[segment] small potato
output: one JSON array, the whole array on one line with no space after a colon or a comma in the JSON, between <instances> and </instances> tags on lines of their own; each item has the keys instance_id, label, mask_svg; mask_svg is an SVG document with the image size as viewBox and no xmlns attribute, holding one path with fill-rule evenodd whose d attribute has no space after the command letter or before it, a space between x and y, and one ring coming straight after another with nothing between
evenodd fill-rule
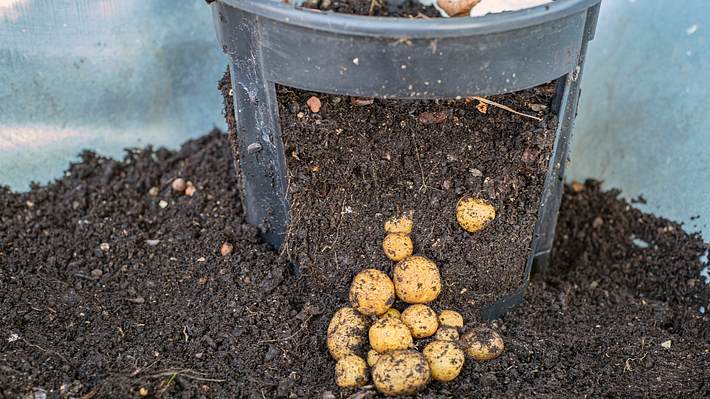
<instances>
[{"instance_id":1,"label":"small potato","mask_svg":"<svg viewBox=\"0 0 710 399\"><path fill-rule=\"evenodd\" d=\"M349 300L352 307L364 315L379 315L384 313L391 307L395 300L394 289L394 285L388 276L384 272L374 269L365 269L357 274L354 278L351 285L349 293Z\"/></svg>"},{"instance_id":2,"label":"small potato","mask_svg":"<svg viewBox=\"0 0 710 399\"><path fill-rule=\"evenodd\" d=\"M441 381L445 382L450 381L457 377L461 371L463 367L465 359L465 354L455 343L448 341L433 341L426 345L422 353L430 366L432 378L437 381Z\"/></svg>"},{"instance_id":3,"label":"small potato","mask_svg":"<svg viewBox=\"0 0 710 399\"><path fill-rule=\"evenodd\" d=\"M385 232L390 233L396 233L408 235L411 234L413 227L412 211L409 211L401 216L397 217L396 216L389 219L385 222L384 228Z\"/></svg>"},{"instance_id":4,"label":"small potato","mask_svg":"<svg viewBox=\"0 0 710 399\"><path fill-rule=\"evenodd\" d=\"M359 355L364 354L369 324L365 316L364 316L352 308L346 307L340 309L335 313L328 326L327 333L327 346L333 358L338 360L348 355Z\"/></svg>"},{"instance_id":5,"label":"small potato","mask_svg":"<svg viewBox=\"0 0 710 399\"><path fill-rule=\"evenodd\" d=\"M339 359L335 366L336 384L342 388L350 388L361 387L367 383L367 366L365 360L358 356L354 355L349 355Z\"/></svg>"},{"instance_id":6,"label":"small potato","mask_svg":"<svg viewBox=\"0 0 710 399\"><path fill-rule=\"evenodd\" d=\"M463 229L470 233L475 233L485 228L489 223L495 219L496 215L495 208L490 204L484 200L471 197L461 198L457 205L456 214L457 221Z\"/></svg>"},{"instance_id":7,"label":"small potato","mask_svg":"<svg viewBox=\"0 0 710 399\"><path fill-rule=\"evenodd\" d=\"M391 260L396 261L400 261L412 255L414 247L411 237L405 234L397 233L389 233L383 241L383 249L386 256Z\"/></svg>"},{"instance_id":8,"label":"small potato","mask_svg":"<svg viewBox=\"0 0 710 399\"><path fill-rule=\"evenodd\" d=\"M369 339L372 349L382 354L383 353L394 350L401 350L408 349L413 346L413 339L409 329L400 319L389 317L379 319L370 327L369 334Z\"/></svg>"},{"instance_id":9,"label":"small potato","mask_svg":"<svg viewBox=\"0 0 710 399\"><path fill-rule=\"evenodd\" d=\"M401 315L401 320L410 330L414 338L423 338L431 336L436 333L438 326L437 314L429 306L422 304L416 304L410 306L403 311Z\"/></svg>"},{"instance_id":10,"label":"small potato","mask_svg":"<svg viewBox=\"0 0 710 399\"><path fill-rule=\"evenodd\" d=\"M394 267L393 276L396 294L399 299L409 304L427 303L436 299L441 291L441 280L439 271L435 263L425 257L419 256L412 256L402 261L401 261Z\"/></svg>"},{"instance_id":11,"label":"small potato","mask_svg":"<svg viewBox=\"0 0 710 399\"><path fill-rule=\"evenodd\" d=\"M431 379L431 371L428 363L422 354L413 350L402 350L398 351L394 351L383 354L375 365L372 370L372 379L377 390L382 393L389 396L412 395L426 386Z\"/></svg>"},{"instance_id":12,"label":"small potato","mask_svg":"<svg viewBox=\"0 0 710 399\"><path fill-rule=\"evenodd\" d=\"M446 341L454 341L454 342L459 340L459 333L457 329L453 327L447 326L440 326L435 335L435 340Z\"/></svg>"},{"instance_id":13,"label":"small potato","mask_svg":"<svg viewBox=\"0 0 710 399\"><path fill-rule=\"evenodd\" d=\"M379 352L375 351L374 349L370 349L368 352L367 357L367 364L371 367L372 367L376 364L380 357L381 356Z\"/></svg>"},{"instance_id":14,"label":"small potato","mask_svg":"<svg viewBox=\"0 0 710 399\"><path fill-rule=\"evenodd\" d=\"M439 323L443 326L447 326L457 328L462 328L464 324L463 318L461 314L455 311L451 310L442 310L438 317Z\"/></svg>"},{"instance_id":15,"label":"small potato","mask_svg":"<svg viewBox=\"0 0 710 399\"><path fill-rule=\"evenodd\" d=\"M397 309L391 308L384 313L378 316L380 318L390 317L399 318L397 319L401 318L401 314Z\"/></svg>"},{"instance_id":16,"label":"small potato","mask_svg":"<svg viewBox=\"0 0 710 399\"><path fill-rule=\"evenodd\" d=\"M439 7L445 12L447 16L451 17L460 16L467 16L470 12L473 7L478 4L482 0L437 0L436 2Z\"/></svg>"},{"instance_id":17,"label":"small potato","mask_svg":"<svg viewBox=\"0 0 710 399\"><path fill-rule=\"evenodd\" d=\"M465 334L462 338L462 342L466 353L475 360L480 361L486 361L494 359L501 355L504 350L504 343L502 338L498 333L491 329L484 327L479 327Z\"/></svg>"}]
</instances>

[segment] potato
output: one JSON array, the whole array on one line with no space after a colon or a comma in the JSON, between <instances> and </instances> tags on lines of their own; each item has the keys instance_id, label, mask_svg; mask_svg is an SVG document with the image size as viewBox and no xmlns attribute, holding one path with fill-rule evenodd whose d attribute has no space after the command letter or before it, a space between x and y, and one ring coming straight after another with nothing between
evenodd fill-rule
<instances>
[{"instance_id":1,"label":"potato","mask_svg":"<svg viewBox=\"0 0 710 399\"><path fill-rule=\"evenodd\" d=\"M408 349L413 346L413 339L409 329L400 319L389 317L385 317L377 320L369 329L369 341L372 348L379 353L384 353L388 351Z\"/></svg>"},{"instance_id":2,"label":"potato","mask_svg":"<svg viewBox=\"0 0 710 399\"><path fill-rule=\"evenodd\" d=\"M443 326L447 326L457 328L462 328L464 324L463 318L461 314L455 311L451 310L442 310L438 317L439 324Z\"/></svg>"},{"instance_id":3,"label":"potato","mask_svg":"<svg viewBox=\"0 0 710 399\"><path fill-rule=\"evenodd\" d=\"M482 0L437 0L436 2L439 7L445 12L447 16L451 17L458 16L467 16L470 12L473 7L478 4Z\"/></svg>"},{"instance_id":4,"label":"potato","mask_svg":"<svg viewBox=\"0 0 710 399\"><path fill-rule=\"evenodd\" d=\"M389 396L408 395L412 395L426 386L431 378L431 373L430 368L426 360L422 354L413 350L400 350L390 352L383 354L375 365L372 370L372 379L377 390L382 393Z\"/></svg>"},{"instance_id":5,"label":"potato","mask_svg":"<svg viewBox=\"0 0 710 399\"><path fill-rule=\"evenodd\" d=\"M396 294L399 299L409 304L427 303L436 299L441 291L441 280L438 268L435 263L424 257L420 256L412 256L400 262L394 267L393 276Z\"/></svg>"},{"instance_id":6,"label":"potato","mask_svg":"<svg viewBox=\"0 0 710 399\"><path fill-rule=\"evenodd\" d=\"M435 335L435 340L448 341L459 341L459 334L458 330L454 327L446 326L440 326Z\"/></svg>"},{"instance_id":7,"label":"potato","mask_svg":"<svg viewBox=\"0 0 710 399\"><path fill-rule=\"evenodd\" d=\"M358 356L354 355L349 355L339 359L335 366L336 384L342 388L350 388L361 387L367 383L367 366L365 360Z\"/></svg>"},{"instance_id":8,"label":"potato","mask_svg":"<svg viewBox=\"0 0 710 399\"><path fill-rule=\"evenodd\" d=\"M449 382L459 375L463 367L465 359L465 354L455 343L448 341L433 341L426 345L422 353L430 366L432 378L437 381Z\"/></svg>"},{"instance_id":9,"label":"potato","mask_svg":"<svg viewBox=\"0 0 710 399\"><path fill-rule=\"evenodd\" d=\"M367 357L367 364L371 367L372 367L376 364L380 357L381 356L379 352L375 351L374 349L370 349L368 352Z\"/></svg>"},{"instance_id":10,"label":"potato","mask_svg":"<svg viewBox=\"0 0 710 399\"><path fill-rule=\"evenodd\" d=\"M462 341L466 354L478 361L486 361L494 359L504 352L504 343L502 337L496 332L488 328L483 327L479 327L467 333L462 337Z\"/></svg>"},{"instance_id":11,"label":"potato","mask_svg":"<svg viewBox=\"0 0 710 399\"><path fill-rule=\"evenodd\" d=\"M436 333L438 326L437 314L429 306L422 304L414 304L404 310L401 315L401 320L410 330L414 338L423 338L431 336Z\"/></svg>"},{"instance_id":12,"label":"potato","mask_svg":"<svg viewBox=\"0 0 710 399\"><path fill-rule=\"evenodd\" d=\"M398 233L390 233L385 238L383 242L383 249L386 256L391 260L396 261L400 261L412 255L414 249L412 240L409 235Z\"/></svg>"},{"instance_id":13,"label":"potato","mask_svg":"<svg viewBox=\"0 0 710 399\"><path fill-rule=\"evenodd\" d=\"M399 217L393 217L389 219L385 222L384 228L385 232L390 233L398 233L407 235L411 234L413 226L412 211L410 211Z\"/></svg>"},{"instance_id":14,"label":"potato","mask_svg":"<svg viewBox=\"0 0 710 399\"><path fill-rule=\"evenodd\" d=\"M374 269L365 269L357 274L354 278L351 285L349 293L349 300L352 307L364 315L379 315L385 313L391 306L394 302L395 298L394 291L394 285L388 276L384 272Z\"/></svg>"},{"instance_id":15,"label":"potato","mask_svg":"<svg viewBox=\"0 0 710 399\"><path fill-rule=\"evenodd\" d=\"M401 314L398 310L394 308L390 308L384 313L378 316L380 318L388 317L401 318Z\"/></svg>"},{"instance_id":16,"label":"potato","mask_svg":"<svg viewBox=\"0 0 710 399\"><path fill-rule=\"evenodd\" d=\"M484 200L471 197L461 198L457 205L456 212L456 217L458 222L462 228L470 233L474 233L479 231L486 227L496 216L496 212L494 207Z\"/></svg>"},{"instance_id":17,"label":"potato","mask_svg":"<svg viewBox=\"0 0 710 399\"><path fill-rule=\"evenodd\" d=\"M337 311L329 323L327 331L327 346L334 359L338 360L348 355L359 355L364 354L365 346L367 342L367 335L369 324L365 316L356 311L353 308L345 307Z\"/></svg>"}]
</instances>

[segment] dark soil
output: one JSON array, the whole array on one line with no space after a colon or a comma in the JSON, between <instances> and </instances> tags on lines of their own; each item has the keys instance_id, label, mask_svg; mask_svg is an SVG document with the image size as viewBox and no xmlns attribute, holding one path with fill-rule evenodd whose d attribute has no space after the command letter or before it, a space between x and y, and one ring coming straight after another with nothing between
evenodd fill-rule
<instances>
[{"instance_id":1,"label":"dark soil","mask_svg":"<svg viewBox=\"0 0 710 399\"><path fill-rule=\"evenodd\" d=\"M370 397L367 391L340 391L334 384L334 365L325 348L325 330L331 314L347 300L311 287L310 277L294 278L286 261L267 249L243 218L227 137L216 132L184 145L180 152L148 149L130 151L122 162L87 153L59 180L47 186L35 186L26 194L0 190L0 398L61 397L108 398L138 397L140 387L159 397L273 398L278 397L321 398ZM678 224L644 214L591 183L576 192L568 191L563 202L553 263L549 274L532 279L525 304L494 325L504 336L507 348L502 358L486 363L467 362L462 375L450 384L433 384L419 396L425 398L494 397L665 397L706 398L710 393L710 327L708 316L699 314L700 305L708 309L708 287L698 275L703 264L697 259L707 248L698 236L685 234ZM191 197L171 192L170 181L177 175L192 181L199 190ZM234 243L234 252L224 258L218 253L222 242ZM162 188L157 198L147 194L153 185ZM635 237L649 244L646 249L632 244ZM660 345L670 339L670 349Z\"/></svg>"},{"instance_id":2,"label":"dark soil","mask_svg":"<svg viewBox=\"0 0 710 399\"><path fill-rule=\"evenodd\" d=\"M362 15L394 17L426 17L431 18L440 16L439 12L432 6L424 6L416 0L405 0L401 2L379 1L375 3L374 7L371 6L372 0L311 0L304 3L304 7L326 11L333 11L339 13Z\"/></svg>"}]
</instances>

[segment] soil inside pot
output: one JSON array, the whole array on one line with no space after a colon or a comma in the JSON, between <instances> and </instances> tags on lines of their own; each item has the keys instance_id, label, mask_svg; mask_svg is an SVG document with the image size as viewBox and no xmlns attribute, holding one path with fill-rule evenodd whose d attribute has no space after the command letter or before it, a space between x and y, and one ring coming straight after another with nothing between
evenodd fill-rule
<instances>
[{"instance_id":1,"label":"soil inside pot","mask_svg":"<svg viewBox=\"0 0 710 399\"><path fill-rule=\"evenodd\" d=\"M405 0L400 2L396 2L376 0L377 1L369 0L312 0L307 1L303 4L305 8L319 9L323 11L332 11L340 13L362 15L394 17L420 17L433 18L441 16L434 6L424 6L416 0Z\"/></svg>"}]
</instances>

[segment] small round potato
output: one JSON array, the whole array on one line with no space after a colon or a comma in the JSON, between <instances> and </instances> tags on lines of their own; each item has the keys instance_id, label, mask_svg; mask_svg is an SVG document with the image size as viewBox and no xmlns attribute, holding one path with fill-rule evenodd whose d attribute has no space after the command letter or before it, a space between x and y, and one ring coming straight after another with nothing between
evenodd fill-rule
<instances>
[{"instance_id":1,"label":"small round potato","mask_svg":"<svg viewBox=\"0 0 710 399\"><path fill-rule=\"evenodd\" d=\"M422 354L413 350L403 350L399 351L393 351L382 355L372 370L372 379L377 390L382 393L389 396L412 395L426 386L429 382L431 378L431 371L428 363Z\"/></svg>"},{"instance_id":2,"label":"small round potato","mask_svg":"<svg viewBox=\"0 0 710 399\"><path fill-rule=\"evenodd\" d=\"M384 313L378 316L380 318L390 317L399 318L397 319L401 318L401 314L398 310L394 308L390 308Z\"/></svg>"},{"instance_id":3,"label":"small round potato","mask_svg":"<svg viewBox=\"0 0 710 399\"><path fill-rule=\"evenodd\" d=\"M491 329L484 327L480 327L474 329L467 333L462 338L462 342L466 353L475 360L480 361L486 361L494 359L501 355L504 350L504 343L502 338L498 333Z\"/></svg>"},{"instance_id":4,"label":"small round potato","mask_svg":"<svg viewBox=\"0 0 710 399\"><path fill-rule=\"evenodd\" d=\"M412 211L410 211L398 217L396 216L391 218L386 221L384 227L385 232L390 233L397 233L409 235L412 231L413 226Z\"/></svg>"},{"instance_id":5,"label":"small round potato","mask_svg":"<svg viewBox=\"0 0 710 399\"><path fill-rule=\"evenodd\" d=\"M367 366L365 360L358 356L354 355L349 355L339 359L335 366L336 384L342 388L350 388L361 387L367 383Z\"/></svg>"},{"instance_id":6,"label":"small round potato","mask_svg":"<svg viewBox=\"0 0 710 399\"><path fill-rule=\"evenodd\" d=\"M327 333L327 346L333 358L337 360L352 354L360 355L364 353L365 346L367 342L367 335L369 324L365 316L364 316L352 308L346 307L340 309L335 313L328 326Z\"/></svg>"},{"instance_id":7,"label":"small round potato","mask_svg":"<svg viewBox=\"0 0 710 399\"><path fill-rule=\"evenodd\" d=\"M383 249L386 256L391 260L396 261L400 261L412 255L414 247L411 237L405 234L397 233L390 233L385 238L383 242Z\"/></svg>"},{"instance_id":8,"label":"small round potato","mask_svg":"<svg viewBox=\"0 0 710 399\"><path fill-rule=\"evenodd\" d=\"M439 271L435 263L425 257L419 256L412 256L402 261L401 261L394 267L393 276L396 294L399 299L409 304L428 303L436 299L441 291L441 280Z\"/></svg>"},{"instance_id":9,"label":"small round potato","mask_svg":"<svg viewBox=\"0 0 710 399\"><path fill-rule=\"evenodd\" d=\"M438 316L439 324L450 327L458 328L462 328L464 324L463 318L461 314L455 311L451 310L442 310Z\"/></svg>"},{"instance_id":10,"label":"small round potato","mask_svg":"<svg viewBox=\"0 0 710 399\"><path fill-rule=\"evenodd\" d=\"M448 341L433 341L426 345L422 353L430 366L432 378L437 381L441 381L445 382L450 381L457 377L461 371L465 360L465 354L455 343Z\"/></svg>"},{"instance_id":11,"label":"small round potato","mask_svg":"<svg viewBox=\"0 0 710 399\"><path fill-rule=\"evenodd\" d=\"M394 285L388 276L384 272L374 269L365 269L357 274L354 278L351 285L349 293L349 300L352 307L364 315L379 315L384 313L391 307L395 300L394 289Z\"/></svg>"},{"instance_id":12,"label":"small round potato","mask_svg":"<svg viewBox=\"0 0 710 399\"><path fill-rule=\"evenodd\" d=\"M459 340L459 333L457 329L453 327L447 326L440 326L435 335L435 340L448 341L454 341L454 342Z\"/></svg>"},{"instance_id":13,"label":"small round potato","mask_svg":"<svg viewBox=\"0 0 710 399\"><path fill-rule=\"evenodd\" d=\"M470 233L474 233L479 231L486 227L496 216L495 208L490 204L484 200L471 197L465 197L458 202L456 210L456 217L458 222L462 228Z\"/></svg>"},{"instance_id":14,"label":"small round potato","mask_svg":"<svg viewBox=\"0 0 710 399\"><path fill-rule=\"evenodd\" d=\"M401 319L405 325L409 328L414 338L423 338L431 336L436 333L438 326L437 314L429 306L422 304L414 304L404 310L401 315Z\"/></svg>"},{"instance_id":15,"label":"small round potato","mask_svg":"<svg viewBox=\"0 0 710 399\"><path fill-rule=\"evenodd\" d=\"M374 349L370 349L368 352L367 357L367 364L371 367L372 367L376 364L380 357L381 356L379 352L375 351Z\"/></svg>"},{"instance_id":16,"label":"small round potato","mask_svg":"<svg viewBox=\"0 0 710 399\"><path fill-rule=\"evenodd\" d=\"M384 353L390 351L408 349L413 346L413 339L409 329L400 319L388 317L379 319L370 327L369 334L369 339L372 349L380 353Z\"/></svg>"}]
</instances>

